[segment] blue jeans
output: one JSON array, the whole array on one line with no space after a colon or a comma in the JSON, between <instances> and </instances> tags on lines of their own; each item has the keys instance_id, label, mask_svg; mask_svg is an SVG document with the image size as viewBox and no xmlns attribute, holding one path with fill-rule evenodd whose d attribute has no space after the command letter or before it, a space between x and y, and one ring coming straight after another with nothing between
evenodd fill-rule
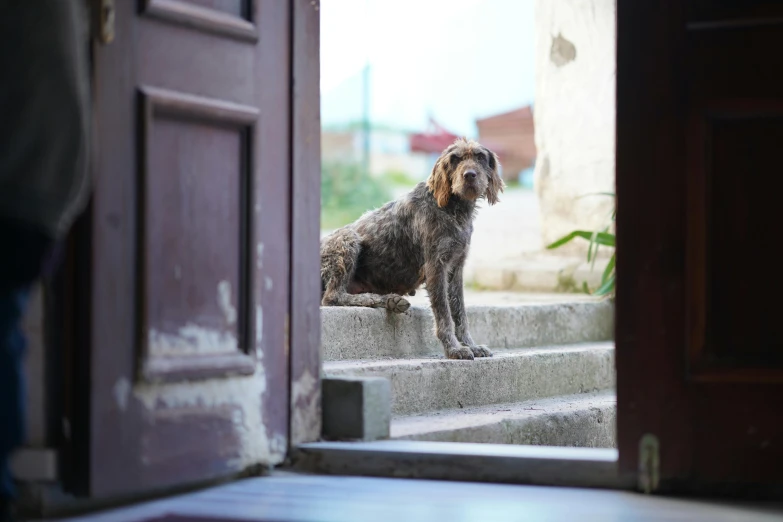
<instances>
[{"instance_id":1,"label":"blue jeans","mask_svg":"<svg viewBox=\"0 0 783 522\"><path fill-rule=\"evenodd\" d=\"M25 436L25 408L26 404L23 362L26 346L26 341L22 328L22 321L29 295L29 287L25 286L15 290L3 290L0 294L0 498L12 498L16 492L9 467L9 458L12 452L23 443Z\"/></svg>"}]
</instances>

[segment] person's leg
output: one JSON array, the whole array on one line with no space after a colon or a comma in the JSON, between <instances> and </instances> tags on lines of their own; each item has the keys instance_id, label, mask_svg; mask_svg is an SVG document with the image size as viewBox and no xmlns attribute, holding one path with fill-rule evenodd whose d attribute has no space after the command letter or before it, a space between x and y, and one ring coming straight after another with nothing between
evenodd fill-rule
<instances>
[{"instance_id":1,"label":"person's leg","mask_svg":"<svg viewBox=\"0 0 783 522\"><path fill-rule=\"evenodd\" d=\"M44 231L16 222L0 218L0 243L4 246L0 255L0 522L10 521L10 504L14 497L14 484L9 467L9 456L25 441L26 411L24 372L24 360L26 341L22 326L30 290L35 282L44 272L54 242Z\"/></svg>"},{"instance_id":2,"label":"person's leg","mask_svg":"<svg viewBox=\"0 0 783 522\"><path fill-rule=\"evenodd\" d=\"M76 217L84 207L89 189L87 166L89 139L89 40L87 6L85 2L73 0L10 0L0 2L0 46L13 52L0 52L0 70L4 74L0 86L0 246L0 396L0 500L5 510L14 493L8 465L9 455L24 441L25 407L22 376L25 341L21 325L29 289L45 268L53 241L64 237ZM9 515L0 511L0 522L5 522Z\"/></svg>"},{"instance_id":3,"label":"person's leg","mask_svg":"<svg viewBox=\"0 0 783 522\"><path fill-rule=\"evenodd\" d=\"M9 467L9 459L12 452L25 440L25 389L23 365L26 343L22 328L22 319L30 292L27 286L21 286L14 289L8 288L0 291L0 398L0 471L0 517L7 517L11 501L15 495L13 479Z\"/></svg>"}]
</instances>

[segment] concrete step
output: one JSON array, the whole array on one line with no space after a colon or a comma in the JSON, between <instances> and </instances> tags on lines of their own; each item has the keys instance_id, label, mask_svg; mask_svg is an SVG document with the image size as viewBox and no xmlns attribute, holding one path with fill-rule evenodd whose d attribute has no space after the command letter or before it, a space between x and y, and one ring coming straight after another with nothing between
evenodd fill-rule
<instances>
[{"instance_id":1,"label":"concrete step","mask_svg":"<svg viewBox=\"0 0 783 522\"><path fill-rule=\"evenodd\" d=\"M459 442L609 448L616 447L616 397L612 390L564 396L513 403L443 410L392 419L391 430L391 439L448 442Z\"/></svg>"},{"instance_id":2,"label":"concrete step","mask_svg":"<svg viewBox=\"0 0 783 522\"><path fill-rule=\"evenodd\" d=\"M613 338L613 304L610 300L582 299L576 301L467 306L469 330L477 343L487 345L492 349L518 348L590 342L607 341ZM443 349L434 334L432 311L428 306L414 305L405 314L393 314L385 310L356 307L322 307L322 357L326 361L384 358L405 358L443 355Z\"/></svg>"},{"instance_id":3,"label":"concrete step","mask_svg":"<svg viewBox=\"0 0 783 522\"><path fill-rule=\"evenodd\" d=\"M614 387L614 344L609 342L539 348L505 349L497 350L494 357L468 361L448 360L441 356L413 359L334 361L324 363L324 373L328 376L378 376L390 379L392 388L392 414L400 416L446 409L515 402L609 389Z\"/></svg>"}]
</instances>

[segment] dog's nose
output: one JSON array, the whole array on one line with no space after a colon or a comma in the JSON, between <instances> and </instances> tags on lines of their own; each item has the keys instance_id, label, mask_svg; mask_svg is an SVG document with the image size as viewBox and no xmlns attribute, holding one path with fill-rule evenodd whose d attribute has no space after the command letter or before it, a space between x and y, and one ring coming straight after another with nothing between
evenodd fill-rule
<instances>
[{"instance_id":1,"label":"dog's nose","mask_svg":"<svg viewBox=\"0 0 783 522\"><path fill-rule=\"evenodd\" d=\"M476 179L477 175L477 173L473 170L467 170L464 174L464 178L467 180L471 181Z\"/></svg>"}]
</instances>

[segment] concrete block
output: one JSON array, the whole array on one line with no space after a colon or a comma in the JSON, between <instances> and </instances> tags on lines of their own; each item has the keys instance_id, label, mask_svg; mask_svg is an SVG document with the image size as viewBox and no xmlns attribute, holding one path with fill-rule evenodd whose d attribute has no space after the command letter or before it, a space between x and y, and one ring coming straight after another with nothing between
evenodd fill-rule
<instances>
[{"instance_id":1,"label":"concrete block","mask_svg":"<svg viewBox=\"0 0 783 522\"><path fill-rule=\"evenodd\" d=\"M11 456L9 465L13 476L18 480L23 481L53 481L57 480L58 474L57 452L53 449L49 448L43 448L23 447L15 451Z\"/></svg>"},{"instance_id":2,"label":"concrete block","mask_svg":"<svg viewBox=\"0 0 783 522\"><path fill-rule=\"evenodd\" d=\"M325 377L322 381L323 434L326 439L376 440L388 438L390 433L391 411L391 385L388 379L381 377L364 377L342 376L340 377Z\"/></svg>"}]
</instances>

